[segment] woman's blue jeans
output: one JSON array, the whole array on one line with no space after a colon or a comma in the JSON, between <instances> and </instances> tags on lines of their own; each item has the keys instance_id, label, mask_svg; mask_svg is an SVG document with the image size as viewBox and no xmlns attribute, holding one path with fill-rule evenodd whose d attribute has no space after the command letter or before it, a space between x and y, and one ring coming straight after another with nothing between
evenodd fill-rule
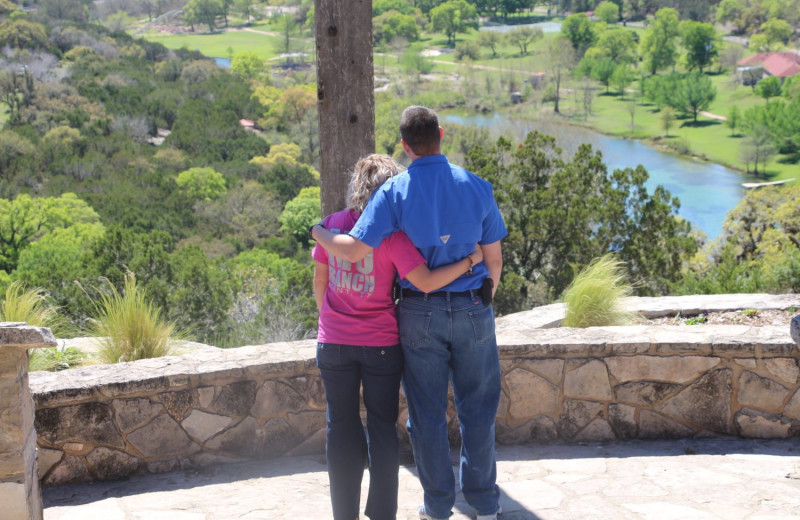
<instances>
[{"instance_id":1,"label":"woman's blue jeans","mask_svg":"<svg viewBox=\"0 0 800 520\"><path fill-rule=\"evenodd\" d=\"M403 383L409 406L409 429L420 481L424 490L424 501L427 514L436 518L448 518L455 502L455 484L449 451L447 420L448 381L452 381L462 440L460 463L460 481L465 500L482 515L492 514L498 511L499 489L496 484L495 421L501 390L499 360L495 334L493 309L477 296L455 295L451 293L446 296L404 297L398 307L398 321L405 362Z\"/></svg>"},{"instance_id":2,"label":"woman's blue jeans","mask_svg":"<svg viewBox=\"0 0 800 520\"><path fill-rule=\"evenodd\" d=\"M403 364L403 354L399 345L388 347L371 347L318 343L317 361L325 389L327 404L327 440L326 449L333 516L334 520L353 520L359 517L361 485L365 464L369 462L370 482L365 514L372 520L396 520L399 462L397 430L399 388ZM367 426L366 433L361 422L359 391L362 384Z\"/></svg>"}]
</instances>

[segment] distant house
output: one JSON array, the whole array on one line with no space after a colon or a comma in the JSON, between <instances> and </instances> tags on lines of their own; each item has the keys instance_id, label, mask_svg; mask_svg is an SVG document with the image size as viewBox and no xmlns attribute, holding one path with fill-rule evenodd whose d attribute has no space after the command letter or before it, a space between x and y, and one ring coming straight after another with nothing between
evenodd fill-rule
<instances>
[{"instance_id":1,"label":"distant house","mask_svg":"<svg viewBox=\"0 0 800 520\"><path fill-rule=\"evenodd\" d=\"M742 85L752 85L767 76L775 76L783 79L800 74L800 55L792 52L772 52L770 53L760 53L743 59L738 62L737 73L737 78Z\"/></svg>"}]
</instances>

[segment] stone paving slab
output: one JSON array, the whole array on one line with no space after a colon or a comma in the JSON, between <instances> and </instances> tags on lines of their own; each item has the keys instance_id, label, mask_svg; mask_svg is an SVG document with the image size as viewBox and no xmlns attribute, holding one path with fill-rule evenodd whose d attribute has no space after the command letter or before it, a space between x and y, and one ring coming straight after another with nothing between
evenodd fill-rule
<instances>
[{"instance_id":1,"label":"stone paving slab","mask_svg":"<svg viewBox=\"0 0 800 520\"><path fill-rule=\"evenodd\" d=\"M708 439L671 441L640 441L577 445L498 446L498 483L502 491L503 520L574 520L581 519L668 520L800 520L800 445L797 441L773 440ZM44 520L294 520L299 519L322 520L330 518L327 475L322 456L288 458L218 466L201 470L135 477L123 482L95 482L44 489ZM403 466L401 472L398 520L413 520L423 495L413 466ZM459 495L452 520L474 519L474 512ZM365 473L362 508L370 475Z\"/></svg>"}]
</instances>

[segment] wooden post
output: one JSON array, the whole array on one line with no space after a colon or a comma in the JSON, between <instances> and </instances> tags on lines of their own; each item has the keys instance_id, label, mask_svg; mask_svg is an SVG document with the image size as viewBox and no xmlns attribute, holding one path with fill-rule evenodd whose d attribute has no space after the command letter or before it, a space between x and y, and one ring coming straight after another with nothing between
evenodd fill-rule
<instances>
[{"instance_id":1,"label":"wooden post","mask_svg":"<svg viewBox=\"0 0 800 520\"><path fill-rule=\"evenodd\" d=\"M344 208L346 191L350 172L358 159L375 151L373 57L372 48L372 0L315 0L316 41L319 126L322 188L321 192L322 214L326 215Z\"/></svg>"}]
</instances>

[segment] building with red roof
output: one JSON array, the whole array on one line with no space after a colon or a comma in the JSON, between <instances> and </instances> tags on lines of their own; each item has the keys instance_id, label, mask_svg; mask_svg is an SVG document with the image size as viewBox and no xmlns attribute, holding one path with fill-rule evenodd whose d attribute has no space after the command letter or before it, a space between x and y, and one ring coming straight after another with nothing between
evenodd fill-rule
<instances>
[{"instance_id":1,"label":"building with red roof","mask_svg":"<svg viewBox=\"0 0 800 520\"><path fill-rule=\"evenodd\" d=\"M775 76L783 79L800 74L800 55L793 52L771 52L769 53L760 53L743 59L738 62L737 76L742 84L749 85L755 84L761 79L768 76Z\"/></svg>"}]
</instances>

